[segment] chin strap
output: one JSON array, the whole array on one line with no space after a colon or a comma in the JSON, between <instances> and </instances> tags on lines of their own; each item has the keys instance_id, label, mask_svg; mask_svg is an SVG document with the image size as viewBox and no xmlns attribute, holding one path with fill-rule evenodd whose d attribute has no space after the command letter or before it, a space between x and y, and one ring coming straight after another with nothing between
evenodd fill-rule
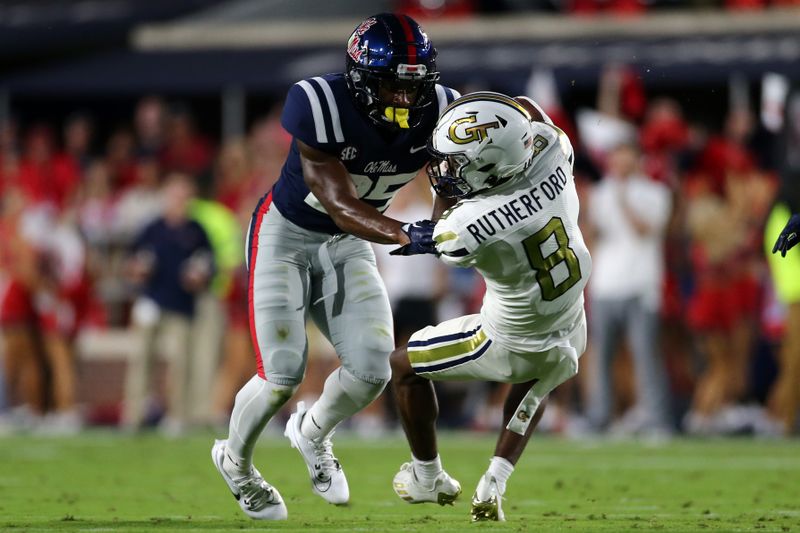
<instances>
[{"instance_id":1,"label":"chin strap","mask_svg":"<svg viewBox=\"0 0 800 533\"><path fill-rule=\"evenodd\" d=\"M393 123L397 123L401 129L408 129L409 127L408 118L409 120L409 109L405 108L391 107L387 106L384 111L384 115L387 120Z\"/></svg>"}]
</instances>

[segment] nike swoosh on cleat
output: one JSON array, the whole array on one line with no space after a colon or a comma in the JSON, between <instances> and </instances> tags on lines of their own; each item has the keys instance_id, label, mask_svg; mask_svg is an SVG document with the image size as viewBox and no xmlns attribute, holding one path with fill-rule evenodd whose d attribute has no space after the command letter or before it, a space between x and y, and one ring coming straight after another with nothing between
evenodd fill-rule
<instances>
[{"instance_id":1,"label":"nike swoosh on cleat","mask_svg":"<svg viewBox=\"0 0 800 533\"><path fill-rule=\"evenodd\" d=\"M313 415L309 415L312 422L315 426L316 428L320 430L322 429L321 426L318 425L313 417Z\"/></svg>"},{"instance_id":2,"label":"nike swoosh on cleat","mask_svg":"<svg viewBox=\"0 0 800 533\"><path fill-rule=\"evenodd\" d=\"M313 482L315 487L321 492L326 492L330 489L331 485L331 481L330 479L326 481L320 481L315 478L314 477Z\"/></svg>"},{"instance_id":3,"label":"nike swoosh on cleat","mask_svg":"<svg viewBox=\"0 0 800 533\"><path fill-rule=\"evenodd\" d=\"M421 145L423 146L411 147L409 151L411 154L418 152L426 148L426 145Z\"/></svg>"}]
</instances>

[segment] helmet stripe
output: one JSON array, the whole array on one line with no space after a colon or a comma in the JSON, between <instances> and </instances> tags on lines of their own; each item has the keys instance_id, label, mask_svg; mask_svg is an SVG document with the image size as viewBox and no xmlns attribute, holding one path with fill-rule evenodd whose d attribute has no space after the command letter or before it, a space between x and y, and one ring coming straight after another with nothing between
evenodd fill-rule
<instances>
[{"instance_id":1,"label":"helmet stripe","mask_svg":"<svg viewBox=\"0 0 800 533\"><path fill-rule=\"evenodd\" d=\"M452 102L442 113L443 114L460 105L463 104L480 100L488 100L504 104L515 109L521 113L530 121L531 117L526 109L514 99L502 94L486 91L482 91L466 95Z\"/></svg>"},{"instance_id":2,"label":"helmet stripe","mask_svg":"<svg viewBox=\"0 0 800 533\"><path fill-rule=\"evenodd\" d=\"M396 15L405 35L406 42L408 43L407 48L407 52L409 60L409 64L417 64L417 54L414 35L411 25L408 21L408 17L404 15Z\"/></svg>"}]
</instances>

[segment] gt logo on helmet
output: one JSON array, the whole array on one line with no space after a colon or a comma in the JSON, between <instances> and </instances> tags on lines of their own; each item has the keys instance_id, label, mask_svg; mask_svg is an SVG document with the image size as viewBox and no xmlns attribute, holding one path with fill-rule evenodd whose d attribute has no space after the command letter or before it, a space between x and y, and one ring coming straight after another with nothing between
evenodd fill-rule
<instances>
[{"instance_id":1,"label":"gt logo on helmet","mask_svg":"<svg viewBox=\"0 0 800 533\"><path fill-rule=\"evenodd\" d=\"M486 123L467 127L463 130L465 136L461 137L457 135L457 129L461 124L477 122L477 118L475 114L471 114L468 116L454 120L450 126L448 132L448 136L453 143L460 144L466 144L475 141L481 142L487 135L487 130L500 128L500 123L496 121Z\"/></svg>"}]
</instances>

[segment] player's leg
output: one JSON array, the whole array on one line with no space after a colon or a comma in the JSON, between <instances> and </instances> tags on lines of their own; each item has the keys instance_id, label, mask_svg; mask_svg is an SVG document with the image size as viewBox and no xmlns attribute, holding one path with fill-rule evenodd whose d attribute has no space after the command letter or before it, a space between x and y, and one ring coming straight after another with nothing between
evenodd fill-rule
<instances>
[{"instance_id":1,"label":"player's leg","mask_svg":"<svg viewBox=\"0 0 800 533\"><path fill-rule=\"evenodd\" d=\"M320 398L305 412L305 405L298 403L298 410L290 419L286 429L286 435L303 456L310 474L314 491L330 503L341 504L349 501L349 490L343 470L333 454L330 438L336 426L368 405L379 396L390 376L388 358L394 345L391 314L388 297L379 274L371 246L362 240L347 236L332 243L322 245L315 270L323 273L322 282L313 287L311 315L322 332L332 343L342 364L327 377Z\"/></svg>"},{"instance_id":2,"label":"player's leg","mask_svg":"<svg viewBox=\"0 0 800 533\"><path fill-rule=\"evenodd\" d=\"M257 372L237 394L230 420L228 439L215 442L212 454L215 464L245 513L253 518L264 519L286 519L286 508L278 491L267 483L252 463L255 445L266 424L289 399L301 381L305 368L307 346L305 332L305 316L309 295L309 275L306 264L304 246L305 236L300 229L286 221L276 209L269 209L268 198L256 211L251 227L249 265L249 305L251 334L256 354Z\"/></svg>"},{"instance_id":3,"label":"player's leg","mask_svg":"<svg viewBox=\"0 0 800 533\"><path fill-rule=\"evenodd\" d=\"M441 505L452 504L461 492L461 485L444 471L437 447L436 436L436 422L438 415L438 405L432 381L416 374L410 363L406 347L400 347L393 352L390 359L392 370L392 390L397 410L412 453L412 461L403 464L393 480L393 487L398 496L411 503L437 502Z\"/></svg>"},{"instance_id":4,"label":"player's leg","mask_svg":"<svg viewBox=\"0 0 800 533\"><path fill-rule=\"evenodd\" d=\"M499 434L494 453L487 470L480 480L473 496L471 515L473 521L501 521L505 519L501 502L506 489L506 485L533 432L538 424L545 410L547 401L546 396L540 403L524 435L513 432L506 428L512 417L516 416L518 408L536 380L512 385L506 398L503 410L503 428Z\"/></svg>"},{"instance_id":5,"label":"player's leg","mask_svg":"<svg viewBox=\"0 0 800 533\"><path fill-rule=\"evenodd\" d=\"M481 366L481 359L491 357L492 343L481 328L479 315L469 315L424 328L412 335L407 346L399 348L391 355L392 373L392 388L400 418L412 452L412 461L403 465L394 480L394 488L398 496L412 503L435 501L442 503L451 503L461 491L460 484L447 475L442 466L436 444L435 425L438 414L438 408L431 380L482 379L485 372L488 377L484 379L501 381L506 375L507 366L499 365L495 374L490 371L491 365Z\"/></svg>"},{"instance_id":6,"label":"player's leg","mask_svg":"<svg viewBox=\"0 0 800 533\"><path fill-rule=\"evenodd\" d=\"M473 521L492 520L505 520L501 505L507 482L533 431L541 418L548 395L558 386L577 374L579 357L586 349L586 328L585 319L581 318L571 335L549 350L531 354L516 354L495 350L494 357L483 361L492 363L492 367L501 367L505 362L511 371L507 380L515 383L511 388L504 406L504 425L497 442L495 453L486 472L482 477L473 496L471 513ZM490 376L491 371L484 366L475 371Z\"/></svg>"},{"instance_id":7,"label":"player's leg","mask_svg":"<svg viewBox=\"0 0 800 533\"><path fill-rule=\"evenodd\" d=\"M436 435L436 421L438 417L438 404L433 384L430 380L416 374L410 363L406 347L399 347L392 354L390 359L392 371L392 388L394 392L395 400L401 422L414 458L421 463L427 463L439 460ZM438 471L432 473L434 479ZM420 478L425 472L419 472Z\"/></svg>"}]
</instances>

